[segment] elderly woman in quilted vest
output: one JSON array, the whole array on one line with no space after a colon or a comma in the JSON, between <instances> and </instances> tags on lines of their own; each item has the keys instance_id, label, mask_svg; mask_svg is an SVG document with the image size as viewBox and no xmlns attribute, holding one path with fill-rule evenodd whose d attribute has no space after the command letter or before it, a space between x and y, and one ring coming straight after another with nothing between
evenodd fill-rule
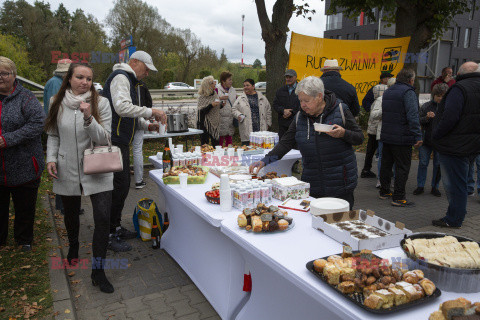
<instances>
[{"instance_id":1,"label":"elderly woman in quilted vest","mask_svg":"<svg viewBox=\"0 0 480 320\"><path fill-rule=\"evenodd\" d=\"M43 128L44 113L41 105L32 92L22 86L16 79L17 71L14 62L8 58L0 56L0 247L7 245L9 218L10 196L13 200L15 214L14 227L14 240L24 252L32 249L35 209L40 178L44 167L44 160L41 139Z\"/></svg>"},{"instance_id":2,"label":"elderly woman in quilted vest","mask_svg":"<svg viewBox=\"0 0 480 320\"><path fill-rule=\"evenodd\" d=\"M346 104L336 98L334 93L330 91L325 91L322 80L317 77L310 76L298 83L296 90L301 106L301 111L297 113L288 130L282 137L279 144L260 161L256 162L250 166L250 171L259 170L263 167L280 159L294 147L296 143L302 155L303 171L301 180L310 183L310 195L315 198L324 197L336 197L348 201L352 210L354 203L354 190L357 184L357 165L355 153L352 145L360 145L364 139L362 131ZM315 131L314 123L324 124L333 126L328 130Z\"/></svg>"},{"instance_id":3,"label":"elderly woman in quilted vest","mask_svg":"<svg viewBox=\"0 0 480 320\"><path fill-rule=\"evenodd\" d=\"M106 277L103 267L109 239L110 211L112 199L113 179L113 173L85 175L83 171L83 156L86 149L91 147L92 143L97 146L107 144L110 136L112 114L109 102L106 98L99 96L93 85L93 69L88 64L78 63L72 63L57 94L50 101L49 113L45 125L45 130L48 134L47 151L47 172L54 178L53 191L61 196L65 211L65 224L69 241L69 249L67 257L69 265L77 265L79 256L79 230L80 226L79 217L81 195L90 196L95 226L93 234L92 249L93 253L91 278L94 285L99 285L101 291L111 293L115 290Z\"/></svg>"}]
</instances>

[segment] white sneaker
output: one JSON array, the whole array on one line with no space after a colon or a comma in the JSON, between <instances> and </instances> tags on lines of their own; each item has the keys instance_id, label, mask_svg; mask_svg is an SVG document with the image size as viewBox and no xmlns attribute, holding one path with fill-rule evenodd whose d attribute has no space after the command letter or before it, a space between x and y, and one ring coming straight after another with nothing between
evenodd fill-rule
<instances>
[{"instance_id":1,"label":"white sneaker","mask_svg":"<svg viewBox=\"0 0 480 320\"><path fill-rule=\"evenodd\" d=\"M380 181L378 180L377 179L376 187L377 189L381 187Z\"/></svg>"}]
</instances>

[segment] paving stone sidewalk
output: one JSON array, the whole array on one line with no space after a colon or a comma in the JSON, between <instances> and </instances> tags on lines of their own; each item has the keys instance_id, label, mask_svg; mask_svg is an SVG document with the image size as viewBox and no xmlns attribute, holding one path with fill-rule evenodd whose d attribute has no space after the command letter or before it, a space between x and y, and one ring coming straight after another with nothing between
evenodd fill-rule
<instances>
[{"instance_id":1,"label":"paving stone sidewalk","mask_svg":"<svg viewBox=\"0 0 480 320\"><path fill-rule=\"evenodd\" d=\"M114 294L104 294L90 283L90 264L84 269L74 270L75 274L69 278L72 298L78 319L163 319L219 319L218 315L195 285L174 260L162 250L153 250L150 243L134 239L129 241L133 248L131 252L114 254L110 250L107 258L128 259L128 269L107 270L107 275L115 288ZM389 220L405 222L407 228L416 231L433 231L454 233L480 241L480 207L479 196L469 197L468 204L468 214L462 228L458 230L447 230L431 226L431 220L443 217L448 204L442 185L441 187L442 197L438 198L430 194L429 183L431 176L431 168L428 169L426 193L416 197L412 193L416 186L416 180L418 161L413 161L407 185L407 199L415 201L416 206L412 208L400 208L391 206L390 201L378 199L378 191L375 187L376 179L358 179L358 185L355 194L355 209L372 209L380 216ZM131 217L137 201L145 196L158 202L158 189L153 181L148 178L148 170L145 171L147 186L143 189L138 190L131 188L125 206L122 223L127 229L134 230ZM81 218L80 237L81 245L79 258L91 259L91 242L93 231L93 220L89 198L84 197L81 203L86 212ZM60 234L63 239L62 249L65 258L68 251L65 230ZM363 167L364 154L357 154L359 173ZM64 228L62 220L58 226ZM376 162L374 162L374 170L376 174Z\"/></svg>"}]
</instances>

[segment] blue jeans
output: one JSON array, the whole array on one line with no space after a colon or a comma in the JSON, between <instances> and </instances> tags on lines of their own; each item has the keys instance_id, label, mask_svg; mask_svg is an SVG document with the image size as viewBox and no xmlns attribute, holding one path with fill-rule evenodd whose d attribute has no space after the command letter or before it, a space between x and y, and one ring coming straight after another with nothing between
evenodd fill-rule
<instances>
[{"instance_id":1,"label":"blue jeans","mask_svg":"<svg viewBox=\"0 0 480 320\"><path fill-rule=\"evenodd\" d=\"M425 185L427 173L427 169L430 161L430 157L433 152L433 166L432 179L431 183L432 189L434 188L438 189L440 180L440 165L438 157L438 152L434 151L432 147L426 145L422 145L419 149L419 164L417 174L417 187L423 188Z\"/></svg>"},{"instance_id":2,"label":"blue jeans","mask_svg":"<svg viewBox=\"0 0 480 320\"><path fill-rule=\"evenodd\" d=\"M468 196L467 191L468 175L470 164L475 161L475 156L469 157L461 157L439 154L440 163L444 186L449 204L446 215L447 216L442 219L450 225L456 227L461 226L466 215L467 199Z\"/></svg>"},{"instance_id":3,"label":"blue jeans","mask_svg":"<svg viewBox=\"0 0 480 320\"><path fill-rule=\"evenodd\" d=\"M475 189L475 185L477 190L480 190L480 155L476 157L474 162L470 165L468 175L468 185L467 190L468 188L468 193L474 193ZM474 175L475 167L476 166L477 179L475 184Z\"/></svg>"}]
</instances>

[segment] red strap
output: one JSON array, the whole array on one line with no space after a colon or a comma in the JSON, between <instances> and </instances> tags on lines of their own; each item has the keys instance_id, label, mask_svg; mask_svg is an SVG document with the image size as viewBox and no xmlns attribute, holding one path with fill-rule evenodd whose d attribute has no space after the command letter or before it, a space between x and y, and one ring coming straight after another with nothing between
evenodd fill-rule
<instances>
[{"instance_id":1,"label":"red strap","mask_svg":"<svg viewBox=\"0 0 480 320\"><path fill-rule=\"evenodd\" d=\"M249 274L244 274L244 282L243 291L247 292L251 292L252 290L252 283L251 274L249 271Z\"/></svg>"}]
</instances>

